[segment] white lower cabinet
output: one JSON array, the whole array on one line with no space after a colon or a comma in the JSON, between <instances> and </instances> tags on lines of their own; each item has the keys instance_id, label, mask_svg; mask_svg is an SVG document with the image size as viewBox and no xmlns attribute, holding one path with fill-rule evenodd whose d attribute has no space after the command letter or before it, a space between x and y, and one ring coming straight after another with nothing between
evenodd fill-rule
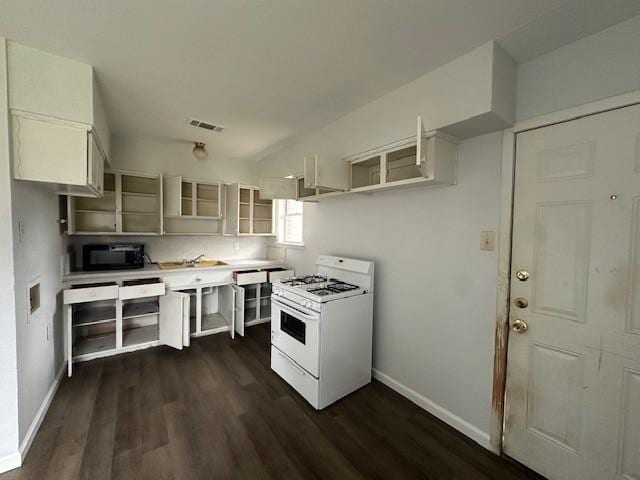
<instances>
[{"instance_id":1,"label":"white lower cabinet","mask_svg":"<svg viewBox=\"0 0 640 480\"><path fill-rule=\"evenodd\" d=\"M74 361L84 361L161 345L165 345L178 349L190 346L190 337L228 332L232 339L237 334L244 337L245 327L269 321L271 316L271 281L293 276L294 271L278 267L236 272L232 275L230 271L208 271L167 275L162 278L148 278L73 285L63 291L63 302L66 308L66 350L68 362L68 375L72 375Z\"/></svg>"},{"instance_id":2,"label":"white lower cabinet","mask_svg":"<svg viewBox=\"0 0 640 480\"><path fill-rule=\"evenodd\" d=\"M69 376L71 376L74 361L89 360L164 344L181 350L185 342L185 332L189 333L188 326L190 296L176 292L165 292L164 283L155 278L141 280L123 281L120 285L116 282L111 282L74 286L64 291L63 302L66 307L66 342Z\"/></svg>"},{"instance_id":3,"label":"white lower cabinet","mask_svg":"<svg viewBox=\"0 0 640 480\"><path fill-rule=\"evenodd\" d=\"M237 286L230 284L212 286L192 286L178 290L190 297L190 307L187 324L189 336L200 336L219 333L228 331L231 337L234 338L235 326L238 319L237 308L238 297Z\"/></svg>"}]
</instances>

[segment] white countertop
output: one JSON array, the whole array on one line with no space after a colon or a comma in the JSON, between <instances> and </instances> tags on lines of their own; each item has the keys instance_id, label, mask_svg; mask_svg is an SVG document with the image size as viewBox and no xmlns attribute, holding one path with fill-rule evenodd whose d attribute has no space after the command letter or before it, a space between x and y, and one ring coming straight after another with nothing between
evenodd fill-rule
<instances>
[{"instance_id":1,"label":"white countertop","mask_svg":"<svg viewBox=\"0 0 640 480\"><path fill-rule=\"evenodd\" d=\"M256 269L285 266L283 260L258 259L241 259L223 260L227 264L209 267L189 267L169 269L160 269L157 265L147 264L144 268L123 270L95 271L86 271L72 272L65 275L63 279L63 283L69 283L89 281L98 281L109 278L118 278L125 277L130 279L151 277L156 276L164 276L181 273L192 273L195 271L215 271Z\"/></svg>"}]
</instances>

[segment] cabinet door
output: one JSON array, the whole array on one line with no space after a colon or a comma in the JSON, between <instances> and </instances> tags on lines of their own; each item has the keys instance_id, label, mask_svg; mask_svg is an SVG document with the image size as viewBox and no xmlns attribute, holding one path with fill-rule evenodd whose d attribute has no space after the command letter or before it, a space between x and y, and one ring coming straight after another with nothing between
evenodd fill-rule
<instances>
[{"instance_id":1,"label":"cabinet door","mask_svg":"<svg viewBox=\"0 0 640 480\"><path fill-rule=\"evenodd\" d=\"M185 322L189 324L189 295L184 293L170 291L159 298L159 339L160 343L181 350L184 344L184 336Z\"/></svg>"},{"instance_id":2,"label":"cabinet door","mask_svg":"<svg viewBox=\"0 0 640 480\"><path fill-rule=\"evenodd\" d=\"M346 162L340 160L334 161L327 158L322 158L317 155L304 158L304 186L307 188L316 188L328 191L342 191L346 189L348 170Z\"/></svg>"},{"instance_id":3,"label":"cabinet door","mask_svg":"<svg viewBox=\"0 0 640 480\"><path fill-rule=\"evenodd\" d=\"M229 328L229 332L232 339L235 337L235 304L236 292L232 285L219 286L219 311L225 320Z\"/></svg>"},{"instance_id":4,"label":"cabinet door","mask_svg":"<svg viewBox=\"0 0 640 480\"><path fill-rule=\"evenodd\" d=\"M97 193L102 196L104 192L104 164L105 160L100 149L94 133L89 131L87 134L88 147L87 145L88 153L87 163L88 169L88 182L90 187L94 188Z\"/></svg>"},{"instance_id":5,"label":"cabinet door","mask_svg":"<svg viewBox=\"0 0 640 480\"><path fill-rule=\"evenodd\" d=\"M164 189L163 193L164 201L164 215L169 216L178 216L182 215L182 176L166 176L164 182Z\"/></svg>"},{"instance_id":6,"label":"cabinet door","mask_svg":"<svg viewBox=\"0 0 640 480\"><path fill-rule=\"evenodd\" d=\"M304 183L304 187L311 189L311 188L315 189L317 186L317 155L304 158L304 177L303 175Z\"/></svg>"},{"instance_id":7,"label":"cabinet door","mask_svg":"<svg viewBox=\"0 0 640 480\"><path fill-rule=\"evenodd\" d=\"M14 175L16 179L39 181L63 185L86 187L88 183L87 156L88 149L86 128L76 127L52 119L46 120L41 120L13 114L12 141Z\"/></svg>"},{"instance_id":8,"label":"cabinet door","mask_svg":"<svg viewBox=\"0 0 640 480\"><path fill-rule=\"evenodd\" d=\"M239 184L231 184L226 186L225 212L224 227L224 235L237 235L239 223Z\"/></svg>"},{"instance_id":9,"label":"cabinet door","mask_svg":"<svg viewBox=\"0 0 640 480\"><path fill-rule=\"evenodd\" d=\"M76 233L75 218L75 197L71 196L67 196L67 234L71 235ZM75 258L74 261L78 261Z\"/></svg>"},{"instance_id":10,"label":"cabinet door","mask_svg":"<svg viewBox=\"0 0 640 480\"><path fill-rule=\"evenodd\" d=\"M456 184L457 153L458 149L456 140L452 138L444 138L440 133L434 133L427 136L422 123L421 117L418 117L417 126L416 164L418 167L422 176L432 180L436 183L451 184Z\"/></svg>"},{"instance_id":11,"label":"cabinet door","mask_svg":"<svg viewBox=\"0 0 640 480\"><path fill-rule=\"evenodd\" d=\"M416 165L420 170L421 174L426 178L429 178L431 172L429 167L428 156L428 138L426 137L422 120L419 115L417 119L416 148Z\"/></svg>"},{"instance_id":12,"label":"cabinet door","mask_svg":"<svg viewBox=\"0 0 640 480\"><path fill-rule=\"evenodd\" d=\"M259 183L260 195L262 199L297 199L297 179L293 178L260 178Z\"/></svg>"},{"instance_id":13,"label":"cabinet door","mask_svg":"<svg viewBox=\"0 0 640 480\"><path fill-rule=\"evenodd\" d=\"M232 284L231 286L235 292L234 304L235 316L235 330L239 335L244 336L244 329L245 325L244 320L244 315L245 293L244 288L240 287L236 285Z\"/></svg>"}]
</instances>

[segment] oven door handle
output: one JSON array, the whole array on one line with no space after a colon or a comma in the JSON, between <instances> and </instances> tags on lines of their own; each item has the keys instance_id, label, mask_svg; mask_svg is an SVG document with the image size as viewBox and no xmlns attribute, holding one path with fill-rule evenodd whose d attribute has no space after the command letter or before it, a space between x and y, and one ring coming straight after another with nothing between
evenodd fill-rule
<instances>
[{"instance_id":1,"label":"oven door handle","mask_svg":"<svg viewBox=\"0 0 640 480\"><path fill-rule=\"evenodd\" d=\"M276 305L281 309L287 313L295 317L300 317L306 320L311 321L317 321L319 318L319 316L312 316L305 313L297 309L295 309L277 300L272 299L272 303Z\"/></svg>"}]
</instances>

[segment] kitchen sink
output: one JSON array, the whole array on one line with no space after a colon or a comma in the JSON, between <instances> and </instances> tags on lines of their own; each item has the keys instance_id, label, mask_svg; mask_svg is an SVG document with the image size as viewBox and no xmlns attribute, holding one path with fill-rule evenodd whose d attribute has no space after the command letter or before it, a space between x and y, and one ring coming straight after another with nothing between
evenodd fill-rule
<instances>
[{"instance_id":1,"label":"kitchen sink","mask_svg":"<svg viewBox=\"0 0 640 480\"><path fill-rule=\"evenodd\" d=\"M213 267L218 266L227 265L226 263L218 260L202 260L196 263L188 263L183 261L179 262L162 262L158 264L160 269L168 269L191 268Z\"/></svg>"}]
</instances>

